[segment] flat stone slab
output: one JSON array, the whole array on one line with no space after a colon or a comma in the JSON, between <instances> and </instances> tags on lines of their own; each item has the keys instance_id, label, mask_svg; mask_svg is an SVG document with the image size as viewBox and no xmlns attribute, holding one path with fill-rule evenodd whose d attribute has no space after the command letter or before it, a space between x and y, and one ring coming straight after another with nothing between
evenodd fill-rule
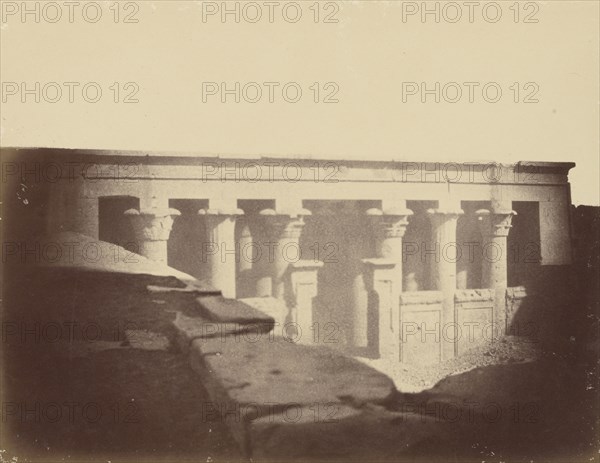
<instances>
[{"instance_id":1,"label":"flat stone slab","mask_svg":"<svg viewBox=\"0 0 600 463\"><path fill-rule=\"evenodd\" d=\"M196 339L203 338L214 338L223 340L229 336L255 335L262 333L266 335L273 329L273 323L257 323L253 324L243 323L223 323L210 321L202 317L196 316L191 317L177 311L175 320L173 322L177 335L177 342L181 350L185 353L187 353L192 342Z\"/></svg>"},{"instance_id":2,"label":"flat stone slab","mask_svg":"<svg viewBox=\"0 0 600 463\"><path fill-rule=\"evenodd\" d=\"M197 313L177 313L174 324L179 345L189 355L191 367L198 373L212 400L202 405L205 418L216 419L226 423L246 459L256 461L303 461L307 459L355 461L372 459L374 454L379 460L398 461L398 456L442 432L430 420L415 422L414 416L387 410L383 406L396 400L398 392L390 378L359 361L328 347L297 344L290 339L274 335L273 318L242 302L217 296L194 297Z\"/></svg>"},{"instance_id":3,"label":"flat stone slab","mask_svg":"<svg viewBox=\"0 0 600 463\"><path fill-rule=\"evenodd\" d=\"M257 403L262 404L272 403L283 405L292 403L305 405L334 403L361 404L366 402L383 403L394 395L396 391L392 380L383 374L356 360L323 346L307 346L295 344L281 337L277 337L270 333L242 333L236 337L197 339L191 343L192 366L206 370L217 379L231 400L241 404Z\"/></svg>"},{"instance_id":4,"label":"flat stone slab","mask_svg":"<svg viewBox=\"0 0 600 463\"><path fill-rule=\"evenodd\" d=\"M236 299L227 299L221 296L214 295L195 298L200 312L199 315L205 318L209 321L225 323L253 324L268 325L273 329L274 319L268 315Z\"/></svg>"},{"instance_id":5,"label":"flat stone slab","mask_svg":"<svg viewBox=\"0 0 600 463\"><path fill-rule=\"evenodd\" d=\"M351 441L346 429L329 422L328 418L347 419L351 428L359 430L364 424L360 408L366 405L381 404L391 401L397 392L391 379L356 360L324 346L306 346L293 343L272 333L258 333L254 332L220 337L204 337L193 340L189 351L191 367L203 378L203 384L209 392L212 402L205 405L209 414L220 413L246 457L260 456L259 460L281 459L295 446L293 435L298 432L298 424L289 418L298 409L303 413L306 438L302 448L293 451L301 458L311 453L310 449L328 429L336 433L334 440L340 447L328 450L335 456ZM377 448L372 442L368 443L363 438L363 448ZM380 424L374 433L385 431L385 424ZM324 422L315 423L314 416Z\"/></svg>"},{"instance_id":6,"label":"flat stone slab","mask_svg":"<svg viewBox=\"0 0 600 463\"><path fill-rule=\"evenodd\" d=\"M255 297L251 298L245 298L240 300L253 308L273 318L278 324L278 326L284 326L287 318L289 314L289 310L285 303L285 302L273 297Z\"/></svg>"},{"instance_id":7,"label":"flat stone slab","mask_svg":"<svg viewBox=\"0 0 600 463\"><path fill-rule=\"evenodd\" d=\"M153 295L165 296L174 295L178 295L182 294L187 295L199 295L203 294L212 295L219 295L221 290L216 290L207 286L203 286L199 283L196 285L188 285L182 288L177 288L160 286L156 285L148 285L147 288L148 292Z\"/></svg>"}]
</instances>

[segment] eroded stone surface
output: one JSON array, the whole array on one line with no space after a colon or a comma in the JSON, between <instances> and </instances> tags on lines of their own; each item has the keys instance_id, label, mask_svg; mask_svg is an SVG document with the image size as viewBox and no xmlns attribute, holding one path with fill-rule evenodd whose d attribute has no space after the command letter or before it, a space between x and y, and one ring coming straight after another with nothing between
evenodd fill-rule
<instances>
[{"instance_id":1,"label":"eroded stone surface","mask_svg":"<svg viewBox=\"0 0 600 463\"><path fill-rule=\"evenodd\" d=\"M199 297L196 299L200 315L211 321L226 323L255 324L270 324L272 329L274 322L273 318L238 300L225 298L221 296L208 296L204 297Z\"/></svg>"},{"instance_id":2,"label":"eroded stone surface","mask_svg":"<svg viewBox=\"0 0 600 463\"><path fill-rule=\"evenodd\" d=\"M493 300L494 294L493 290L489 289L468 289L466 290L457 290L455 293L455 302L459 303L464 302L476 302Z\"/></svg>"},{"instance_id":3,"label":"eroded stone surface","mask_svg":"<svg viewBox=\"0 0 600 463\"><path fill-rule=\"evenodd\" d=\"M183 352L187 352L192 341L199 338L215 338L223 341L227 340L229 336L233 336L232 340L241 335L252 336L269 333L273 327L272 323L257 323L253 324L241 323L227 323L213 322L198 316L191 317L179 312L178 312L173 323L177 332L177 341L179 346Z\"/></svg>"},{"instance_id":4,"label":"eroded stone surface","mask_svg":"<svg viewBox=\"0 0 600 463\"><path fill-rule=\"evenodd\" d=\"M200 357L210 372L217 377L230 398L240 403L264 403L269 402L281 404L348 403L358 404L366 402L380 403L385 401L395 393L393 382L386 376L355 360L326 347L296 345L285 339L265 334L247 333L226 338L198 339L192 343L191 355Z\"/></svg>"},{"instance_id":5,"label":"eroded stone surface","mask_svg":"<svg viewBox=\"0 0 600 463\"><path fill-rule=\"evenodd\" d=\"M195 312L178 312L174 324L180 346L189 354L192 367L200 376L211 397L211 402L203 405L207 415L226 423L246 458L261 461L304 460L312 458L322 460L363 460L375 457L380 460L392 461L419 445L424 445L433 436L443 434L440 428L449 426L415 415L386 410L382 405L391 403L398 395L391 379L366 365L327 347L294 344L290 339L274 336L272 317L242 302L217 296L194 297Z\"/></svg>"},{"instance_id":6,"label":"eroded stone surface","mask_svg":"<svg viewBox=\"0 0 600 463\"><path fill-rule=\"evenodd\" d=\"M203 379L203 384L211 395L211 414L216 414L227 423L230 431L247 458L256 458L260 461L292 457L303 458L317 456L321 459L328 456L339 458L346 455L350 433L359 433L363 426L371 425L375 428L368 433L369 438L362 438L356 442L364 458L373 447L372 437L385 431L386 422L365 421L363 407L390 402L397 394L391 379L363 364L326 347L297 345L272 333L253 333L193 339L189 352L192 367ZM322 439L327 432L334 433L327 439ZM299 441L292 437L298 434L303 435ZM389 442L395 441L388 434ZM333 445L328 450L324 446Z\"/></svg>"},{"instance_id":7,"label":"eroded stone surface","mask_svg":"<svg viewBox=\"0 0 600 463\"><path fill-rule=\"evenodd\" d=\"M290 313L290 311L285 302L279 299L272 297L255 297L251 298L244 298L242 301L253 308L271 317L281 326L285 325Z\"/></svg>"},{"instance_id":8,"label":"eroded stone surface","mask_svg":"<svg viewBox=\"0 0 600 463\"><path fill-rule=\"evenodd\" d=\"M147 289L151 294L163 296L182 294L191 295L199 295L204 294L217 295L221 292L199 282L194 285L189 284L182 288L178 288L166 287L154 285L148 285Z\"/></svg>"}]
</instances>

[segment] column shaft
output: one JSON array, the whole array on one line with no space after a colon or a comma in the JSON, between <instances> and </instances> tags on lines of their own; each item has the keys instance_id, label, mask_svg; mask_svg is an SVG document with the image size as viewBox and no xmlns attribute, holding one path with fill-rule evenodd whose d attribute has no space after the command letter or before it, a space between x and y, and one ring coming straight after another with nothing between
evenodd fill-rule
<instances>
[{"instance_id":1,"label":"column shaft","mask_svg":"<svg viewBox=\"0 0 600 463\"><path fill-rule=\"evenodd\" d=\"M236 271L238 259L238 252L235 239L235 225L236 217L243 214L243 210L237 209L228 210L216 209L201 209L198 214L205 217L206 241L202 247L202 261L207 264L208 284L214 288L220 290L223 296L227 298L236 298Z\"/></svg>"},{"instance_id":2,"label":"column shaft","mask_svg":"<svg viewBox=\"0 0 600 463\"><path fill-rule=\"evenodd\" d=\"M272 284L270 272L269 255L270 251L268 243L269 241L269 236L266 229L266 224L261 215L248 217L248 223L250 230L252 241L252 248L254 253L251 272L253 283L255 287L253 296L258 297L270 297L272 294Z\"/></svg>"},{"instance_id":3,"label":"column shaft","mask_svg":"<svg viewBox=\"0 0 600 463\"><path fill-rule=\"evenodd\" d=\"M383 211L376 209L367 210L376 244L377 259L367 259L363 261L369 265L368 286L377 294L378 304L378 348L380 356L395 361L400 361L400 325L399 314L400 310L399 301L402 290L402 240L408 224L408 217L412 215L412 211L402 208Z\"/></svg>"},{"instance_id":4,"label":"column shaft","mask_svg":"<svg viewBox=\"0 0 600 463\"><path fill-rule=\"evenodd\" d=\"M272 209L265 209L260 212L264 242L261 247L263 251L258 268L259 272L257 283L257 291L259 296L271 296L281 300L286 300L286 281L288 268L290 264L300 259L299 237L304 226L303 217L312 214L307 209L292 212L280 213ZM268 291L270 285L270 294Z\"/></svg>"},{"instance_id":5,"label":"column shaft","mask_svg":"<svg viewBox=\"0 0 600 463\"><path fill-rule=\"evenodd\" d=\"M507 264L507 257L508 253L507 238L512 224L512 217L517 213L507 208L496 208L491 211L485 210L476 211L479 221L483 240L482 283L483 288L495 289L495 297L493 321L496 326L494 331L494 335L502 335L506 329L506 289L508 285Z\"/></svg>"},{"instance_id":6,"label":"column shaft","mask_svg":"<svg viewBox=\"0 0 600 463\"><path fill-rule=\"evenodd\" d=\"M458 205L454 207L445 207L441 209L429 209L428 213L432 221L433 242L436 249L436 253L432 268L432 275L435 289L442 292L442 308L440 340L442 344L442 359L446 360L455 356L456 349L455 342L457 338L457 331L455 325L455 312L454 299L457 286L456 264L458 255L457 253L456 232L458 218L463 212Z\"/></svg>"}]
</instances>

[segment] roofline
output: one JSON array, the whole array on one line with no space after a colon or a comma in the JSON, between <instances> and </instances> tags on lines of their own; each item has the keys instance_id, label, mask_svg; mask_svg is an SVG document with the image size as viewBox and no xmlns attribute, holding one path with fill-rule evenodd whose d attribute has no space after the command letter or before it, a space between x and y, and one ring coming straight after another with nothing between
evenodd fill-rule
<instances>
[{"instance_id":1,"label":"roofline","mask_svg":"<svg viewBox=\"0 0 600 463\"><path fill-rule=\"evenodd\" d=\"M239 160L252 161L279 161L283 160L300 162L301 161L319 161L335 163L376 165L389 164L413 164L424 165L447 164L481 165L485 166L494 165L509 167L518 167L524 171L559 171L565 173L576 166L576 162L546 161L533 161L499 162L491 160L459 160L453 161L446 159L416 160L395 158L389 159L382 158L360 159L347 159L335 157L304 155L288 156L280 155L234 154L222 153L218 154L202 152L178 151L119 150L40 147L1 147L0 152L10 151L33 155L38 154L51 153L62 156L97 156L103 158L117 157L128 158L147 158L157 161L162 158L173 160L177 159L189 161L195 159L233 161Z\"/></svg>"}]
</instances>

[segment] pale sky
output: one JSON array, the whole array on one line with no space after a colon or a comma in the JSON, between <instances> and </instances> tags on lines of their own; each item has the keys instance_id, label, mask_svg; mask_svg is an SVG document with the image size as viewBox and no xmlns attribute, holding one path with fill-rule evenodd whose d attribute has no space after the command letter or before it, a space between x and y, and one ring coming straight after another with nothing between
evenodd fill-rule
<instances>
[{"instance_id":1,"label":"pale sky","mask_svg":"<svg viewBox=\"0 0 600 463\"><path fill-rule=\"evenodd\" d=\"M320 157L347 159L445 160L452 161L489 160L508 162L524 160L577 162L571 176L573 203L599 205L600 150L599 139L599 2L589 1L501 2L483 2L471 13L463 1L454 3L461 11L440 1L438 23L433 13L421 18L421 2L334 1L275 2L271 23L268 2L228 2L230 9L240 8L239 24L232 13L221 19L221 2L141 1L115 9L112 2L102 2L102 16L94 23L95 7L84 0L69 19L69 7L59 1L60 13L41 4L38 23L34 13L21 17L21 2L2 2L0 71L2 84L1 146L32 146ZM224 104L219 93L222 81L232 90L240 82L240 103L230 94ZM440 82L439 104L433 93L421 102L422 83L434 91L436 82ZM287 83L287 100L292 100L298 87L303 91L297 103L286 102L282 90ZM88 99L93 101L97 87L103 90L96 103L86 102L82 90L85 85ZM133 92L137 103L122 102ZM336 103L322 102L333 92ZM203 95L203 89L216 91L216 95ZM269 88L273 89L274 102L269 102ZM299 11L303 14L297 22L291 22ZM138 23L124 23L127 15ZM40 82L37 104L35 82ZM256 86L262 90L262 98L256 96ZM69 87L73 90L73 102L69 102ZM498 87L502 93L493 104ZM338 22L324 23L326 16ZM260 8L261 18L252 22ZM437 2L427 3L433 11ZM25 87L34 93L22 94Z\"/></svg>"}]
</instances>

